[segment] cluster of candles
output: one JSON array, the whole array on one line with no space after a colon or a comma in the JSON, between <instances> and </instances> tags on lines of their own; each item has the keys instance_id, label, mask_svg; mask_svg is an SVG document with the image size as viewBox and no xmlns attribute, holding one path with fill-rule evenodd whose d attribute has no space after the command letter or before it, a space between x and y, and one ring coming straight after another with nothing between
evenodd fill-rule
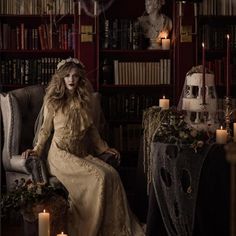
<instances>
[{"instance_id":1,"label":"cluster of candles","mask_svg":"<svg viewBox=\"0 0 236 236\"><path fill-rule=\"evenodd\" d=\"M39 236L50 236L50 213L49 213L44 210L42 211L44 212L40 212L38 215L38 228ZM68 234L66 234L63 232L60 233L56 235L59 236L68 236Z\"/></svg>"},{"instance_id":2,"label":"cluster of candles","mask_svg":"<svg viewBox=\"0 0 236 236\"><path fill-rule=\"evenodd\" d=\"M221 144L226 144L228 139L228 134L226 129L223 129L222 125L219 130L218 128L216 131L216 143ZM159 99L159 107L161 107L163 109L169 109L170 104L170 100L166 98L165 97L164 95L163 98ZM234 136L234 142L236 142L236 123L233 124Z\"/></svg>"}]
</instances>

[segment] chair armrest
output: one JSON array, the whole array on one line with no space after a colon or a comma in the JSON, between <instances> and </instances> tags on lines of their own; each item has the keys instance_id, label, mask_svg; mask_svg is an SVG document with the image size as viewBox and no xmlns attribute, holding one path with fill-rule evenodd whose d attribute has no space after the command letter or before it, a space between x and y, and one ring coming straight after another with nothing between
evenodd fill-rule
<instances>
[{"instance_id":1,"label":"chair armrest","mask_svg":"<svg viewBox=\"0 0 236 236\"><path fill-rule=\"evenodd\" d=\"M23 156L19 155L12 155L10 159L10 163L11 169L9 171L21 172L22 173L30 174L27 170L25 166L26 161L27 160L21 157Z\"/></svg>"}]
</instances>

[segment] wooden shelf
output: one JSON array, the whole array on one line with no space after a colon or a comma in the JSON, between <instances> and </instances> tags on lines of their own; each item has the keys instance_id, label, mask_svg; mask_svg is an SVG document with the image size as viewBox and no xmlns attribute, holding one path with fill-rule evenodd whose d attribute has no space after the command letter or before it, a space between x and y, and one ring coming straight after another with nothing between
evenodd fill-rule
<instances>
[{"instance_id":1,"label":"wooden shelf","mask_svg":"<svg viewBox=\"0 0 236 236\"><path fill-rule=\"evenodd\" d=\"M113 89L114 89L119 93L129 93L133 91L138 94L138 93L147 94L159 92L164 91L167 93L165 94L172 94L173 92L173 85L168 84L152 85L116 85L112 84L110 85L101 85L100 90L103 93L114 93Z\"/></svg>"},{"instance_id":2,"label":"wooden shelf","mask_svg":"<svg viewBox=\"0 0 236 236\"><path fill-rule=\"evenodd\" d=\"M157 60L158 58L167 59L171 57L172 50L124 50L106 49L101 49L100 52L103 56L104 57L108 57L125 58L125 60L130 60L130 59L138 61L142 61L146 59L153 60Z\"/></svg>"},{"instance_id":3,"label":"wooden shelf","mask_svg":"<svg viewBox=\"0 0 236 236\"><path fill-rule=\"evenodd\" d=\"M216 15L200 15L199 18L199 24L204 25L202 24L219 25L225 25L223 26L227 25L236 24L235 21L236 23L236 18L235 14L234 16Z\"/></svg>"},{"instance_id":4,"label":"wooden shelf","mask_svg":"<svg viewBox=\"0 0 236 236\"><path fill-rule=\"evenodd\" d=\"M73 55L73 50L54 49L49 49L47 50L0 50L0 54L3 55L7 55L12 57L18 57L18 56L22 57L34 56L34 58L42 57L53 56L66 56ZM33 57L29 57L31 58Z\"/></svg>"}]
</instances>

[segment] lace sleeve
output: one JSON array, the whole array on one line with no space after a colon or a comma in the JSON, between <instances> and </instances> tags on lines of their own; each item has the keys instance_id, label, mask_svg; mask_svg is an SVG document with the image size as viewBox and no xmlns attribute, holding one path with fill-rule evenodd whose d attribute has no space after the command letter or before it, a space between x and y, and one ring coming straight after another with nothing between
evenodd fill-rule
<instances>
[{"instance_id":1,"label":"lace sleeve","mask_svg":"<svg viewBox=\"0 0 236 236\"><path fill-rule=\"evenodd\" d=\"M41 127L39 131L37 139L36 144L34 147L34 150L38 153L39 157L41 155L46 142L48 139L52 131L53 127L53 115L54 113L51 108L50 110L47 105L45 105L43 115L43 122Z\"/></svg>"}]
</instances>

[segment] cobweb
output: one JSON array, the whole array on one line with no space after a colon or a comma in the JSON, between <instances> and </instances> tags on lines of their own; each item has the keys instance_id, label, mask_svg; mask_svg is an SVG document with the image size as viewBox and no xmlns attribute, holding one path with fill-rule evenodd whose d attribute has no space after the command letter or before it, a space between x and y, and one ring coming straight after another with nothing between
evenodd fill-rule
<instances>
[{"instance_id":1,"label":"cobweb","mask_svg":"<svg viewBox=\"0 0 236 236\"><path fill-rule=\"evenodd\" d=\"M94 17L94 4L95 0L81 0L81 8L83 8L85 13L89 16ZM97 15L99 15L103 12L107 10L112 4L115 0L99 0L101 1L97 1Z\"/></svg>"}]
</instances>

